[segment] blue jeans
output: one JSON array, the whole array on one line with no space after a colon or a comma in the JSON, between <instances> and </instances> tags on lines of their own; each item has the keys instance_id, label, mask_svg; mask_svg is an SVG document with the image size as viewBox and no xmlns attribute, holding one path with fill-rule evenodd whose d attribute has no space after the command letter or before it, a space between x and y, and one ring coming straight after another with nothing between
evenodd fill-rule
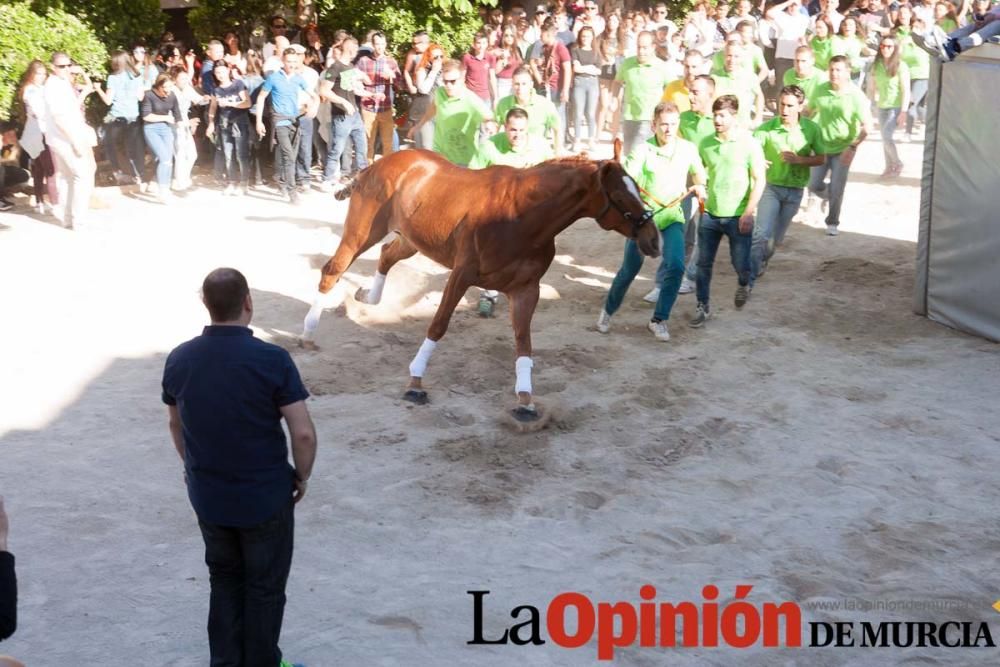
<instances>
[{"instance_id":1,"label":"blue jeans","mask_svg":"<svg viewBox=\"0 0 1000 667\"><path fill-rule=\"evenodd\" d=\"M590 139L596 141L599 137L599 132L596 126L596 116L599 90L598 77L575 77L573 83L572 96L574 111L574 141L581 142L583 137L582 128L583 121L585 117Z\"/></svg>"},{"instance_id":2,"label":"blue jeans","mask_svg":"<svg viewBox=\"0 0 1000 667\"><path fill-rule=\"evenodd\" d=\"M878 108L878 115L885 162L885 169L890 170L901 164L899 159L898 150L893 137L897 125L900 108Z\"/></svg>"},{"instance_id":3,"label":"blue jeans","mask_svg":"<svg viewBox=\"0 0 1000 667\"><path fill-rule=\"evenodd\" d=\"M914 123L918 117L923 123L926 113L926 107L925 100L928 90L928 79L911 79L911 86L910 105L907 112L906 129L906 134L912 134Z\"/></svg>"},{"instance_id":4,"label":"blue jeans","mask_svg":"<svg viewBox=\"0 0 1000 667\"><path fill-rule=\"evenodd\" d=\"M367 138L363 122L360 113L356 111L353 115L333 115L331 121L331 139L324 167L324 181L331 182L340 175L341 167L341 160L348 138L354 142L356 161L358 170L368 167L367 154Z\"/></svg>"},{"instance_id":5,"label":"blue jeans","mask_svg":"<svg viewBox=\"0 0 1000 667\"><path fill-rule=\"evenodd\" d=\"M281 662L282 654L278 646L286 600L285 590L292 560L294 533L294 506L290 502L270 518L257 525L245 528L229 527L199 521L205 547L205 559L210 575L210 604L208 626L211 665L237 665L261 667L275 667Z\"/></svg>"},{"instance_id":6,"label":"blue jeans","mask_svg":"<svg viewBox=\"0 0 1000 667\"><path fill-rule=\"evenodd\" d=\"M635 147L653 137L653 132L650 121L636 121L623 119L622 123L624 140L623 145L624 156L629 155Z\"/></svg>"},{"instance_id":7,"label":"blue jeans","mask_svg":"<svg viewBox=\"0 0 1000 667\"><path fill-rule=\"evenodd\" d=\"M657 272L656 285L661 291L654 310L654 319L667 320L677 297L684 271L684 231L682 223L674 223L660 231L662 255L660 266ZM644 258L635 240L629 238L625 243L623 262L614 279L608 293L604 309L609 315L613 314L619 309L627 291L643 264ZM661 271L664 278L660 279Z\"/></svg>"},{"instance_id":8,"label":"blue jeans","mask_svg":"<svg viewBox=\"0 0 1000 667\"><path fill-rule=\"evenodd\" d=\"M548 98L552 101L556 108L560 122L560 130L563 134L563 137L558 138L559 142L565 143L569 138L569 131L567 117L567 104L561 101L561 86L558 90L547 89Z\"/></svg>"},{"instance_id":9,"label":"blue jeans","mask_svg":"<svg viewBox=\"0 0 1000 667\"><path fill-rule=\"evenodd\" d=\"M827 200L829 204L826 225L839 226L839 219L844 193L848 178L849 166L844 166L840 160L841 154L825 155L825 161L822 165L811 167L809 188L810 192L819 197ZM826 181L826 177L829 172L830 178L828 185Z\"/></svg>"},{"instance_id":10,"label":"blue jeans","mask_svg":"<svg viewBox=\"0 0 1000 667\"><path fill-rule=\"evenodd\" d=\"M682 210L685 218L685 241L686 251L690 249L686 266L685 275L692 282L696 281L697 271L697 255L698 251L697 240L697 230L701 215L700 208L697 204L697 199L693 197L688 197L681 201Z\"/></svg>"},{"instance_id":11,"label":"blue jeans","mask_svg":"<svg viewBox=\"0 0 1000 667\"><path fill-rule=\"evenodd\" d=\"M230 184L240 183L244 185L248 185L250 176L249 163L249 116L242 116L232 121L218 120L218 136L217 143L218 149L223 153L225 181ZM239 173L239 180L237 180L237 166Z\"/></svg>"},{"instance_id":12,"label":"blue jeans","mask_svg":"<svg viewBox=\"0 0 1000 667\"><path fill-rule=\"evenodd\" d=\"M743 234L739 230L739 217L715 217L707 211L702 215L698 231L697 296L698 303L708 306L714 261L723 236L728 237L732 264L737 274L739 286L749 286L751 276L750 253L752 242L752 233Z\"/></svg>"},{"instance_id":13,"label":"blue jeans","mask_svg":"<svg viewBox=\"0 0 1000 667\"><path fill-rule=\"evenodd\" d=\"M751 285L755 281L764 262L770 259L774 252L775 246L782 241L792 220L799 209L804 192L804 188L794 188L767 184L759 202L752 237L751 260Z\"/></svg>"},{"instance_id":14,"label":"blue jeans","mask_svg":"<svg viewBox=\"0 0 1000 667\"><path fill-rule=\"evenodd\" d=\"M144 123L143 132L147 144L156 159L156 180L161 191L165 192L169 189L172 175L175 140L175 130L173 126L164 122Z\"/></svg>"}]
</instances>

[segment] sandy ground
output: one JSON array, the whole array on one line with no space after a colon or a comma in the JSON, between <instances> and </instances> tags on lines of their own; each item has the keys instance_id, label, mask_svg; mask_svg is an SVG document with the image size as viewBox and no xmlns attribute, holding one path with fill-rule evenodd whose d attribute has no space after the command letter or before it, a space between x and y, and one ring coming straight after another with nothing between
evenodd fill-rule
<instances>
[{"instance_id":1,"label":"sandy ground","mask_svg":"<svg viewBox=\"0 0 1000 667\"><path fill-rule=\"evenodd\" d=\"M1000 456L996 403L1000 362L997 347L911 314L920 146L901 145L907 171L892 187L876 182L883 163L878 142L868 142L858 157L839 238L826 238L815 224L798 224L742 313L730 305L736 282L722 249L714 283L715 318L701 332L686 327L694 299L679 297L668 344L656 342L644 328L652 266L647 266L606 337L592 326L620 257L622 239L582 220L561 236L534 323L536 391L557 416L548 430L514 435L498 419L513 400L513 350L505 305L493 321L477 318L471 289L425 376L433 404L417 408L400 400L408 362L422 339L446 277L441 268L418 256L393 270L382 305L327 312L318 333L319 353L293 353L313 396L309 403L322 441L314 481L297 514L297 541L282 643L288 657L311 665L579 665L595 663L595 641L579 649L466 646L472 635L472 589L492 591L485 606L486 633L500 634L517 604L544 608L559 591L581 591L596 599L639 602L638 587L653 583L661 601L701 600L701 587L712 582L729 601L737 584L752 584L751 603L798 601L806 621L1000 620L990 606L1000 595L993 576L1000 544L994 500ZM206 319L196 293L204 273L221 264L242 268L255 290L257 335L282 342L298 332L324 260L336 247L346 207L316 193L295 209L265 193L231 199L203 189L169 208L111 191L90 230L70 233L20 210L0 217L0 308L4 344L0 350L0 492L6 497L21 589L19 631L0 648L33 666L206 665L208 584L200 537L169 438L158 388L165 352L198 332ZM998 664L997 649L763 649L622 649L618 665L773 665ZM955 609L895 611L809 610L806 604L843 601L950 603ZM347 274L348 292L369 279L376 255L372 250Z\"/></svg>"}]
</instances>

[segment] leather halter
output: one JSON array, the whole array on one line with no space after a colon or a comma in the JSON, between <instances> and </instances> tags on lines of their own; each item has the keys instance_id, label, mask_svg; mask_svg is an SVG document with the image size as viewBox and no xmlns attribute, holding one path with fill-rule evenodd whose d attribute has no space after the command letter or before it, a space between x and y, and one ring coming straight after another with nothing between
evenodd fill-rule
<instances>
[{"instance_id":1,"label":"leather halter","mask_svg":"<svg viewBox=\"0 0 1000 667\"><path fill-rule=\"evenodd\" d=\"M647 208L643 205L644 211L642 215L637 218L630 212L621 207L617 202L612 199L605 187L602 178L601 185L601 190L604 195L606 200L604 206L601 210L595 217L598 222L607 214L612 206L624 219L632 224L633 232L633 237L637 237L639 231L642 226L652 221L653 217L658 211L653 211Z\"/></svg>"}]
</instances>

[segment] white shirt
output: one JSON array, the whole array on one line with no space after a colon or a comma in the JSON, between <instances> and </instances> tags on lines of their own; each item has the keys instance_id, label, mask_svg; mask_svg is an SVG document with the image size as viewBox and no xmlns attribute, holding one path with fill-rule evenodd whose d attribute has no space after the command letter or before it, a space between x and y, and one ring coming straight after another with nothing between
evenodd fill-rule
<instances>
[{"instance_id":1,"label":"white shirt","mask_svg":"<svg viewBox=\"0 0 1000 667\"><path fill-rule=\"evenodd\" d=\"M37 158L44 148L43 139L43 133L45 129L45 110L44 91L42 87L34 84L29 84L24 90L24 101L26 120L25 126L19 141L20 145L32 159Z\"/></svg>"},{"instance_id":2,"label":"white shirt","mask_svg":"<svg viewBox=\"0 0 1000 667\"><path fill-rule=\"evenodd\" d=\"M87 124L75 91L70 82L56 75L50 75L44 85L44 98L46 114L44 123L46 140L50 143L59 143L71 145L74 138L78 140L94 138L92 145L96 145L96 136ZM56 118L60 119L62 126L69 130L70 135L66 134L60 126L55 122Z\"/></svg>"},{"instance_id":3,"label":"white shirt","mask_svg":"<svg viewBox=\"0 0 1000 667\"><path fill-rule=\"evenodd\" d=\"M805 35L809 25L809 18L802 13L790 14L785 10L774 14L772 20L777 29L775 58L793 60L796 48L801 44L801 40Z\"/></svg>"},{"instance_id":4,"label":"white shirt","mask_svg":"<svg viewBox=\"0 0 1000 667\"><path fill-rule=\"evenodd\" d=\"M834 34L838 33L840 25L844 18L845 17L834 8L830 8L825 14L830 19ZM811 33L815 33L816 20L821 15L817 15L810 18L809 25L809 30Z\"/></svg>"}]
</instances>

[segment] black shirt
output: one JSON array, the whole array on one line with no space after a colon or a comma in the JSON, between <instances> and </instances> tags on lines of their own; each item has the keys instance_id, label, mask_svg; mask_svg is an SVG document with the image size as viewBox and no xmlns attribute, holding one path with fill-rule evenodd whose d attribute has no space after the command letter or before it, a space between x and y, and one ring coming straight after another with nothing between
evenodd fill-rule
<instances>
[{"instance_id":1,"label":"black shirt","mask_svg":"<svg viewBox=\"0 0 1000 667\"><path fill-rule=\"evenodd\" d=\"M172 92L165 97L161 97L152 90L146 92L141 105L141 116L145 119L149 114L164 115L168 115L172 114L178 123L182 120L179 102L174 93ZM146 121L154 123L163 121Z\"/></svg>"},{"instance_id":2,"label":"black shirt","mask_svg":"<svg viewBox=\"0 0 1000 667\"><path fill-rule=\"evenodd\" d=\"M189 499L200 519L211 524L241 527L256 525L269 518L290 501L293 488L293 470L288 461L288 448L281 422L280 408L309 397L289 353L282 348L256 339L249 328L238 326L206 326L202 335L175 348L166 361L162 384L164 403L178 407L182 424Z\"/></svg>"},{"instance_id":3,"label":"black shirt","mask_svg":"<svg viewBox=\"0 0 1000 667\"><path fill-rule=\"evenodd\" d=\"M345 80L352 76L344 77L344 72L352 72L357 68L352 64L346 64L336 60L322 75L323 79L332 83L333 88L332 92L340 97L349 101L353 104L356 104L356 98L353 85L353 81L349 82L349 87L345 88L343 84ZM342 116L346 113L341 106L337 104L331 103L331 115L338 116Z\"/></svg>"},{"instance_id":4,"label":"black shirt","mask_svg":"<svg viewBox=\"0 0 1000 667\"><path fill-rule=\"evenodd\" d=\"M246 91L246 84L241 80L234 80L227 86L223 88L217 85L213 93L217 100L225 100L227 104L238 104L241 100L241 91ZM231 122L238 119L248 117L249 113L249 108L236 108L232 106L223 107L217 106L217 117L220 123L225 122Z\"/></svg>"}]
</instances>

